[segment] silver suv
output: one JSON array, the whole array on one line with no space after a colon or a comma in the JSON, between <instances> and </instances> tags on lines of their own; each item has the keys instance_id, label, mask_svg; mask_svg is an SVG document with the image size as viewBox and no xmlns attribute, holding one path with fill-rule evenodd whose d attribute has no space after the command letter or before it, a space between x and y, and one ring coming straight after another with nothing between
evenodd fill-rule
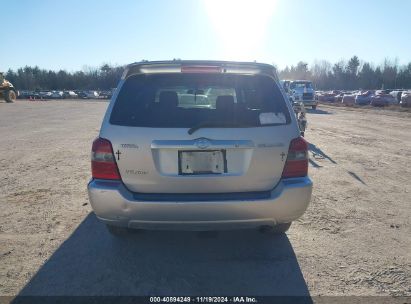
<instances>
[{"instance_id":1,"label":"silver suv","mask_svg":"<svg viewBox=\"0 0 411 304\"><path fill-rule=\"evenodd\" d=\"M285 232L293 221L303 214L309 204L313 184L307 175L308 165L307 142L301 137L295 116L282 88L273 66L265 64L212 61L163 61L159 62L142 62L129 65L126 69L107 109L98 138L92 144L92 179L88 185L89 199L97 217L107 224L109 231L116 234L126 232L128 228L147 229L217 230L241 228L261 228L265 231Z\"/></svg>"}]
</instances>

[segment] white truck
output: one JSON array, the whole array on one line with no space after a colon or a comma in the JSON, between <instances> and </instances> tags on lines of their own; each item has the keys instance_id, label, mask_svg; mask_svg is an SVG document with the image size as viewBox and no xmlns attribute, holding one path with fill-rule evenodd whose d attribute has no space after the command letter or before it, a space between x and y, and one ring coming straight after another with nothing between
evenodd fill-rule
<instances>
[{"instance_id":1,"label":"white truck","mask_svg":"<svg viewBox=\"0 0 411 304\"><path fill-rule=\"evenodd\" d=\"M305 80L294 80L289 82L288 87L288 94L291 102L303 103L305 107L312 107L312 109L316 109L318 102L315 98L315 92L311 81Z\"/></svg>"},{"instance_id":2,"label":"white truck","mask_svg":"<svg viewBox=\"0 0 411 304\"><path fill-rule=\"evenodd\" d=\"M288 80L280 80L281 85L285 92L287 96L289 101L292 105L295 114L297 119L301 135L304 136L307 125L306 113L305 106L305 102L303 102L303 98L302 98L297 94L295 94L295 90L291 90L291 84L296 81ZM314 110L316 107L316 103L314 106L310 104ZM313 95L314 97L314 92Z\"/></svg>"}]
</instances>

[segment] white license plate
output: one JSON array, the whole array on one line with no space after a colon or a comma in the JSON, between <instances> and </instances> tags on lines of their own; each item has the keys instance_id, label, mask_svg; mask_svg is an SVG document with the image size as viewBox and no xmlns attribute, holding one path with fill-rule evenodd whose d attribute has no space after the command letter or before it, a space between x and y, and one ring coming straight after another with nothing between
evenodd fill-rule
<instances>
[{"instance_id":1,"label":"white license plate","mask_svg":"<svg viewBox=\"0 0 411 304\"><path fill-rule=\"evenodd\" d=\"M180 174L221 174L227 172L225 156L225 150L216 150L214 151L179 151L179 170Z\"/></svg>"}]
</instances>

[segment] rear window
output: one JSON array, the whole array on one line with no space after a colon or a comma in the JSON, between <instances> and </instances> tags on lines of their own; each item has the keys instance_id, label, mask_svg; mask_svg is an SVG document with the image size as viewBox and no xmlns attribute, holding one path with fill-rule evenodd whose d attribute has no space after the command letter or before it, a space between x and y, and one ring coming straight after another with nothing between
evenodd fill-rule
<instances>
[{"instance_id":1,"label":"rear window","mask_svg":"<svg viewBox=\"0 0 411 304\"><path fill-rule=\"evenodd\" d=\"M144 74L129 77L123 85L117 98L110 117L110 123L117 125L147 127L165 127L190 128L200 123L221 123L226 126L235 127L251 127L288 124L291 120L282 94L271 78L265 76L184 74Z\"/></svg>"}]
</instances>

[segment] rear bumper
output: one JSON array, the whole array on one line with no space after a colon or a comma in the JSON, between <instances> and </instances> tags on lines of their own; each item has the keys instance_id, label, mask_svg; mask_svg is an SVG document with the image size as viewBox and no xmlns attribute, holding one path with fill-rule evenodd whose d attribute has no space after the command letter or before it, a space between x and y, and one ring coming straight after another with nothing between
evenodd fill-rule
<instances>
[{"instance_id":1,"label":"rear bumper","mask_svg":"<svg viewBox=\"0 0 411 304\"><path fill-rule=\"evenodd\" d=\"M114 225L133 228L171 230L217 230L247 228L251 228L268 225L272 226L278 223L286 223L297 219L304 213L308 206L312 191L312 181L307 177L282 180L271 193L270 198L257 199L204 201L151 201L136 200L133 194L120 182L115 181L91 180L88 186L89 199L93 209L98 218L104 222Z\"/></svg>"}]
</instances>

